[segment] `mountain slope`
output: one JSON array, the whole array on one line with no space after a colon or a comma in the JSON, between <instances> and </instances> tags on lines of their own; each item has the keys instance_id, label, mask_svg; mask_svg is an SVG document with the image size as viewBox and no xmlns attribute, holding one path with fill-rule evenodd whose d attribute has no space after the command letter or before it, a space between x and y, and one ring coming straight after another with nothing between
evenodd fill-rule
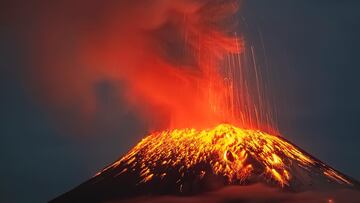
<instances>
[{"instance_id":1,"label":"mountain slope","mask_svg":"<svg viewBox=\"0 0 360 203\"><path fill-rule=\"evenodd\" d=\"M150 194L164 194L191 195L220 188L229 185L246 185L254 183L262 183L272 186L279 187L284 190L296 192L310 190L319 190L341 188L359 188L359 183L335 170L310 155L281 137L254 130L246 130L227 124L221 124L214 128L199 131L194 129L178 129L154 133L145 138L123 157L104 169L91 179L65 194L53 200L52 202L63 202L76 201L99 202L107 200Z\"/></svg>"}]
</instances>

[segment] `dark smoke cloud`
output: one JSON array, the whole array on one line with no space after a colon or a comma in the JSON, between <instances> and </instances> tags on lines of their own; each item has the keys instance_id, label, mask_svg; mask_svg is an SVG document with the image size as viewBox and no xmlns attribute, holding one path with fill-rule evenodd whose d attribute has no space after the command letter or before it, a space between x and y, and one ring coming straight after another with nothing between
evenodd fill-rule
<instances>
[{"instance_id":1,"label":"dark smoke cloud","mask_svg":"<svg viewBox=\"0 0 360 203\"><path fill-rule=\"evenodd\" d=\"M175 203L185 202L194 203L249 203L321 203L356 203L360 202L360 193L359 191L343 189L344 190L326 191L316 191L296 193L284 192L274 188L259 184L248 186L230 186L220 190L199 195L188 197L163 196L153 197L142 197L120 201L114 201L110 203L133 203L137 202L146 203L166 203L170 202Z\"/></svg>"},{"instance_id":2,"label":"dark smoke cloud","mask_svg":"<svg viewBox=\"0 0 360 203\"><path fill-rule=\"evenodd\" d=\"M88 127L97 120L103 103L103 91L115 101L113 108L136 109L136 114L154 128L168 127L170 122L179 123L183 121L188 123L205 122L217 116L208 113L207 97L202 93L201 84L198 92L194 90L203 79L204 70L200 67L209 66L203 62L210 59L198 60L191 50L204 49L208 58L222 58L223 51L229 51L231 39L227 37L227 31L217 23L236 11L235 1L230 0L204 1L178 0L171 1L163 0L145 0L99 1L91 0L89 1L20 1L8 2L2 15L7 23L15 28L17 36L27 47L27 56L30 66L21 71L21 79L24 83L29 94L51 112L60 123L64 124L66 128L82 128L89 131ZM185 41L183 37L186 31L189 35ZM196 47L199 40L202 47ZM209 40L209 36L216 40Z\"/></svg>"}]
</instances>

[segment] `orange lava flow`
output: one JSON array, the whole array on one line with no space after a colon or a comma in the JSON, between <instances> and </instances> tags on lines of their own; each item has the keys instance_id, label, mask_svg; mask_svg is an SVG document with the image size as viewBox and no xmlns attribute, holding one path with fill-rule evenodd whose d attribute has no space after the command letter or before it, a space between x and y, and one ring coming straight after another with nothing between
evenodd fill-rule
<instances>
[{"instance_id":1,"label":"orange lava flow","mask_svg":"<svg viewBox=\"0 0 360 203\"><path fill-rule=\"evenodd\" d=\"M100 174L108 169L115 168L120 165L125 166L118 175L127 171L136 169L140 171L141 180L139 184L148 182L156 178L160 180L167 176L167 168L173 168L177 169L180 176L179 182L182 182L181 177L186 173L202 163L206 163L210 165L211 170L202 170L198 171L196 176L201 179L207 173L212 173L226 178L228 184L242 184L253 175L265 177L283 187L289 184L292 178L292 172L291 165L297 165L305 169L321 164L308 155L304 153L296 147L282 138L259 131L242 129L229 124L220 124L213 129L199 130L189 128L185 129L175 129L151 134L145 138L139 143L127 154L122 158L99 173ZM324 175L341 184L351 184L348 180L330 168L323 165L319 167Z\"/></svg>"}]
</instances>

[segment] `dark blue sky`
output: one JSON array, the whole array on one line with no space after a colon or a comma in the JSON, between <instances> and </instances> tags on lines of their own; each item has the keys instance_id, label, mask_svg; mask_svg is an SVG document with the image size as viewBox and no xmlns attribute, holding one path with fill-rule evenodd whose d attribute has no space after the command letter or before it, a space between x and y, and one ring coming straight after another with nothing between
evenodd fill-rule
<instances>
[{"instance_id":1,"label":"dark blue sky","mask_svg":"<svg viewBox=\"0 0 360 203\"><path fill-rule=\"evenodd\" d=\"M278 107L278 124L283 135L311 154L350 176L360 179L360 134L358 128L360 121L360 60L360 11L360 1L312 0L247 0L242 6L241 15L249 26L243 29L247 40L259 47L259 29L262 34L267 58L271 72L269 76L273 84L269 87ZM146 133L146 129L141 123L132 110L122 108L121 99L112 94L112 87L105 82L93 89L99 99L99 111L89 134L68 130L58 124L52 113L35 99L33 95L26 90L26 83L22 80L30 69L25 59L27 54L24 48L23 39L19 39L17 23L26 23L26 19L9 20L7 15L0 15L4 26L0 26L0 93L1 97L0 110L0 175L0 202L44 202L74 187L120 156L132 147ZM75 125L80 121L69 119ZM258 49L259 59L263 50Z\"/></svg>"}]
</instances>

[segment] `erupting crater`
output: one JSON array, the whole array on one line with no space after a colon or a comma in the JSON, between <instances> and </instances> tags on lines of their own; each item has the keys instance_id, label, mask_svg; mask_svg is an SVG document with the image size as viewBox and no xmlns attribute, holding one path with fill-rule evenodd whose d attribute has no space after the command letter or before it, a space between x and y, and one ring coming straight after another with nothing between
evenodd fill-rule
<instances>
[{"instance_id":1,"label":"erupting crater","mask_svg":"<svg viewBox=\"0 0 360 203\"><path fill-rule=\"evenodd\" d=\"M255 130L242 129L229 124L220 124L212 129L198 130L190 128L169 130L153 133L147 136L123 157L98 173L93 178L53 201L101 201L147 194L175 194L179 195L194 194L219 188L229 185L246 185L259 182L291 191L301 191L315 189L346 187L360 187L357 182L333 169L305 152L282 137Z\"/></svg>"}]
</instances>

